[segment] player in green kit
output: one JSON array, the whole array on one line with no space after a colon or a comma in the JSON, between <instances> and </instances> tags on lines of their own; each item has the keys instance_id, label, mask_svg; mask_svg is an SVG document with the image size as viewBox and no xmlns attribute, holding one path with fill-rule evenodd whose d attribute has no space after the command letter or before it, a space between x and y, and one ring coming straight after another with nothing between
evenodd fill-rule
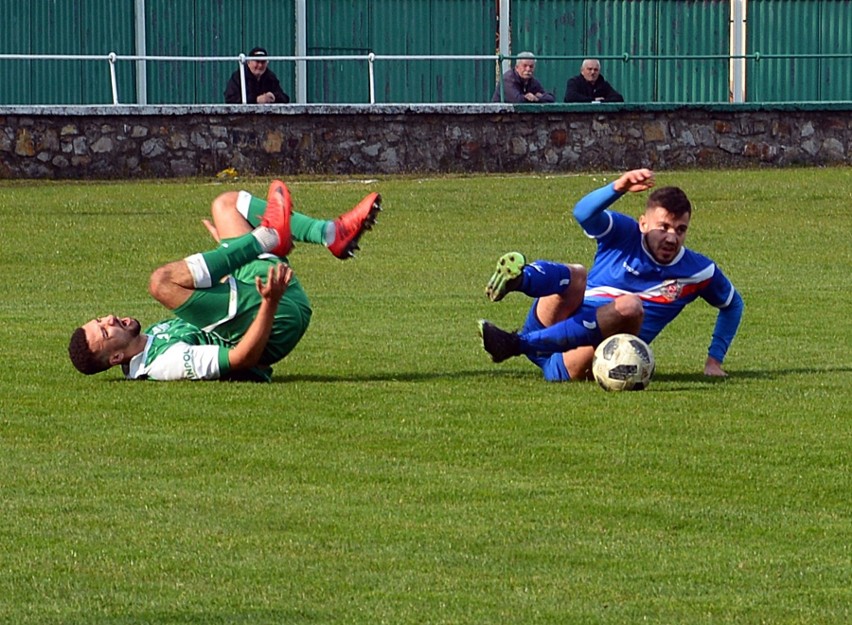
<instances>
[{"instance_id":1,"label":"player in green kit","mask_svg":"<svg viewBox=\"0 0 852 625\"><path fill-rule=\"evenodd\" d=\"M266 202L243 191L222 193L212 203L212 219L203 222L220 247L161 266L151 274L149 293L177 316L157 323L143 331L137 318L109 315L92 319L72 333L68 352L74 366L84 374L94 374L120 364L127 379L174 380L210 380L217 379L270 381L271 365L285 357L297 345L307 329L312 313L307 296L285 260L295 241L326 245L333 255L344 260L354 255L362 233L373 225L382 202L378 193L371 193L350 211L333 221L318 220L292 210L289 192L281 181L272 182Z\"/></svg>"}]
</instances>

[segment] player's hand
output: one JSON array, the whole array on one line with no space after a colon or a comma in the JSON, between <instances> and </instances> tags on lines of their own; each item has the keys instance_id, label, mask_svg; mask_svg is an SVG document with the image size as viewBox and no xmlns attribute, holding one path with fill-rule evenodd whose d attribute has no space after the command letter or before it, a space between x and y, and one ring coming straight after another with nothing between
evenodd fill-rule
<instances>
[{"instance_id":1,"label":"player's hand","mask_svg":"<svg viewBox=\"0 0 852 625\"><path fill-rule=\"evenodd\" d=\"M708 356L705 364L704 371L704 375L714 377L727 377L728 375L722 368L720 362L714 358Z\"/></svg>"},{"instance_id":2,"label":"player's hand","mask_svg":"<svg viewBox=\"0 0 852 625\"><path fill-rule=\"evenodd\" d=\"M220 238L216 227L211 221L207 219L203 219L202 222L214 240L218 243L220 242Z\"/></svg>"},{"instance_id":3,"label":"player's hand","mask_svg":"<svg viewBox=\"0 0 852 625\"><path fill-rule=\"evenodd\" d=\"M293 274L292 269L287 265L283 263L279 263L275 266L269 268L266 284L263 282L260 276L255 277L256 287L260 295L265 301L277 303L281 298L285 292Z\"/></svg>"},{"instance_id":4,"label":"player's hand","mask_svg":"<svg viewBox=\"0 0 852 625\"><path fill-rule=\"evenodd\" d=\"M647 190L653 187L655 183L654 175L653 171L646 169L637 169L626 172L615 181L614 188L618 193L639 192Z\"/></svg>"}]
</instances>

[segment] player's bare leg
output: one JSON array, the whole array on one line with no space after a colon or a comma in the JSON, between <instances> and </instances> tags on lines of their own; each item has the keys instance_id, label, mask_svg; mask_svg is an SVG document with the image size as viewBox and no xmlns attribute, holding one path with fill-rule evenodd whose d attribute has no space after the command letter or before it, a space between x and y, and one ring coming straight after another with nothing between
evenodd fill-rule
<instances>
[{"instance_id":1,"label":"player's bare leg","mask_svg":"<svg viewBox=\"0 0 852 625\"><path fill-rule=\"evenodd\" d=\"M211 214L212 222L204 218L203 222L213 238L218 242L222 239L234 238L246 234L252 230L252 226L240 212L237 208L237 201L240 193L236 191L230 191L221 194L215 198L211 205Z\"/></svg>"},{"instance_id":2,"label":"player's bare leg","mask_svg":"<svg viewBox=\"0 0 852 625\"><path fill-rule=\"evenodd\" d=\"M539 298L536 308L536 317L546 327L550 326L569 317L579 308L583 301L587 280L587 270L582 264L567 264L570 271L570 284L560 293Z\"/></svg>"}]
</instances>

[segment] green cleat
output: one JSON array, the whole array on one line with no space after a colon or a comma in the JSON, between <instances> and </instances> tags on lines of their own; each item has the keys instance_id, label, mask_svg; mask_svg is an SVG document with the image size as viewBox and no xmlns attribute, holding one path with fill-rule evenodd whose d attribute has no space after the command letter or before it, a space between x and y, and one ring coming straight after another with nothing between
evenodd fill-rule
<instances>
[{"instance_id":1,"label":"green cleat","mask_svg":"<svg viewBox=\"0 0 852 625\"><path fill-rule=\"evenodd\" d=\"M525 256L518 252L510 252L503 255L499 258L495 272L491 277L486 287L485 291L487 296L491 301L496 302L504 298L507 293L516 290L521 286L523 269L526 264Z\"/></svg>"}]
</instances>

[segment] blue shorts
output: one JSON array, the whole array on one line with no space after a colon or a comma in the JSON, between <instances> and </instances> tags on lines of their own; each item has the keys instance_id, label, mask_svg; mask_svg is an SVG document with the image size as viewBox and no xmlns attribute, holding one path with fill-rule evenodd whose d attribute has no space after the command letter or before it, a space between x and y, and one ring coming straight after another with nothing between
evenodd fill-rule
<instances>
[{"instance_id":1,"label":"blue shorts","mask_svg":"<svg viewBox=\"0 0 852 625\"><path fill-rule=\"evenodd\" d=\"M541 369L545 380L553 382L565 382L571 379L563 361L563 351L554 353L539 353L526 356L530 361ZM609 302L594 300L584 300L584 304L571 316L581 321L596 322L597 308ZM538 298L536 298L531 306L520 334L542 330L546 327L538 319L536 313Z\"/></svg>"}]
</instances>

